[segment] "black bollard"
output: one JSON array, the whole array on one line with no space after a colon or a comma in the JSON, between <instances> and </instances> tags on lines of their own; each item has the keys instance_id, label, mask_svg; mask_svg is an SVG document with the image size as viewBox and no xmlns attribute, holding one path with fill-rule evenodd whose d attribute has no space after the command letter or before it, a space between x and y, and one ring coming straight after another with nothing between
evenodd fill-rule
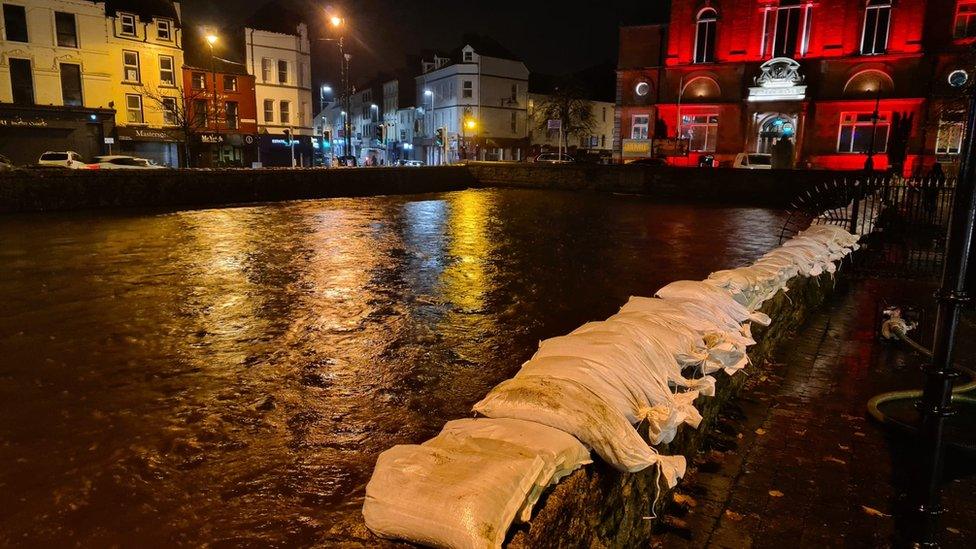
<instances>
[{"instance_id":1,"label":"black bollard","mask_svg":"<svg viewBox=\"0 0 976 549\"><path fill-rule=\"evenodd\" d=\"M935 295L938 304L931 364L924 366L925 380L923 395L917 404L921 418L919 431L920 465L915 500L920 526L915 535L915 542L922 547L938 547L939 518L943 511L941 500L941 487L945 446L943 438L946 419L953 414L951 396L953 380L959 375L953 370L953 357L959 317L962 307L970 301L966 291L967 272L971 257L974 223L976 216L976 194L974 190L974 164L976 121L976 88L971 87L966 132L959 177L951 216L941 288ZM950 84L960 87L968 82L968 77L960 84L950 79Z\"/></svg>"}]
</instances>

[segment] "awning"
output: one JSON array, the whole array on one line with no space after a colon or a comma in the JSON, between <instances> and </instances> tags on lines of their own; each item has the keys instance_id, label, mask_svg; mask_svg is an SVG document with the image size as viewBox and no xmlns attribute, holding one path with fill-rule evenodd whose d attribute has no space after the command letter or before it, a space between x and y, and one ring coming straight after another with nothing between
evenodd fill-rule
<instances>
[{"instance_id":1,"label":"awning","mask_svg":"<svg viewBox=\"0 0 976 549\"><path fill-rule=\"evenodd\" d=\"M116 137L121 142L182 142L183 140L178 130L157 129L151 128L127 127L116 127Z\"/></svg>"}]
</instances>

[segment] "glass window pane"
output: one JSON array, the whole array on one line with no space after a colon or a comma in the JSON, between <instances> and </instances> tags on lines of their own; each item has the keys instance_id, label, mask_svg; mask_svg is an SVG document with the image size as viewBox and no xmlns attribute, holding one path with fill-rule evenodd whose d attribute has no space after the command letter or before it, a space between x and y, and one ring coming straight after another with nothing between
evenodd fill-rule
<instances>
[{"instance_id":1,"label":"glass window pane","mask_svg":"<svg viewBox=\"0 0 976 549\"><path fill-rule=\"evenodd\" d=\"M82 106L82 88L80 66L76 64L60 64L60 70L61 86L62 90L63 104L67 106Z\"/></svg>"},{"instance_id":2,"label":"glass window pane","mask_svg":"<svg viewBox=\"0 0 976 549\"><path fill-rule=\"evenodd\" d=\"M5 36L8 41L24 42L28 42L28 32L25 7L16 5L4 4L3 9Z\"/></svg>"},{"instance_id":3,"label":"glass window pane","mask_svg":"<svg viewBox=\"0 0 976 549\"><path fill-rule=\"evenodd\" d=\"M13 103L17 104L28 105L34 104L34 94L31 61L26 59L18 59L10 58L9 63L11 82Z\"/></svg>"}]
</instances>

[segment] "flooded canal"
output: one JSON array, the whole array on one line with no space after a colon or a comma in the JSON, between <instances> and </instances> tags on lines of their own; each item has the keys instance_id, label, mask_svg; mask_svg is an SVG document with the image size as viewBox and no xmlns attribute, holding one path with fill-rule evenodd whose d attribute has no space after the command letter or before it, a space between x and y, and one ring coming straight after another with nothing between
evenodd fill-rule
<instances>
[{"instance_id":1,"label":"flooded canal","mask_svg":"<svg viewBox=\"0 0 976 549\"><path fill-rule=\"evenodd\" d=\"M491 386L512 375L542 339L564 333L584 322L612 314L631 294L647 294L673 279L705 277L710 271L746 263L776 244L783 215L770 210L657 204L644 198L554 192L488 189L426 195L308 201L176 213L126 212L0 217L0 546L312 545L370 540L360 515L364 489L377 454L393 444L419 442L435 434L446 420L464 416Z\"/></svg>"}]
</instances>

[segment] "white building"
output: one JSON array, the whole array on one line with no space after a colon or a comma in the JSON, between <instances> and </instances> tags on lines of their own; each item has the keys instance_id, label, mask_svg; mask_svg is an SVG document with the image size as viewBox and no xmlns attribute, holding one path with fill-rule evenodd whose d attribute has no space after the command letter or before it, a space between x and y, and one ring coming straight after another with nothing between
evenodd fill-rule
<instances>
[{"instance_id":1,"label":"white building","mask_svg":"<svg viewBox=\"0 0 976 549\"><path fill-rule=\"evenodd\" d=\"M570 135L563 135L562 146L571 151L590 151L597 152L601 151L612 155L615 102L587 100L593 124L590 132L585 135L574 134ZM528 102L529 130L529 139L534 153L544 151L555 151L559 145L559 132L542 129L546 122L544 113L538 107L546 103L550 95L530 92Z\"/></svg>"},{"instance_id":2,"label":"white building","mask_svg":"<svg viewBox=\"0 0 976 549\"><path fill-rule=\"evenodd\" d=\"M264 166L289 166L293 164L301 166L311 166L313 152L312 103L310 64L310 47L306 25L298 22L293 33L281 33L249 26L244 29L245 36L246 66L248 73L255 76L255 87L259 140L259 158Z\"/></svg>"},{"instance_id":3,"label":"white building","mask_svg":"<svg viewBox=\"0 0 976 549\"><path fill-rule=\"evenodd\" d=\"M415 112L415 84L412 79L405 75L400 76L383 82L383 102L382 106L383 124L383 140L387 154L388 162L393 163L409 159L418 159L414 154Z\"/></svg>"},{"instance_id":4,"label":"white building","mask_svg":"<svg viewBox=\"0 0 976 549\"><path fill-rule=\"evenodd\" d=\"M421 132L415 140L415 146L424 153L424 159L431 164L455 162L465 155L468 159L491 160L521 160L527 151L527 94L529 71L523 62L492 40L480 37L468 37L464 46L449 56L435 56L432 61L423 61L422 74L416 78L418 116L423 118L418 128ZM444 129L446 142L441 145L436 142L438 128Z\"/></svg>"}]
</instances>

